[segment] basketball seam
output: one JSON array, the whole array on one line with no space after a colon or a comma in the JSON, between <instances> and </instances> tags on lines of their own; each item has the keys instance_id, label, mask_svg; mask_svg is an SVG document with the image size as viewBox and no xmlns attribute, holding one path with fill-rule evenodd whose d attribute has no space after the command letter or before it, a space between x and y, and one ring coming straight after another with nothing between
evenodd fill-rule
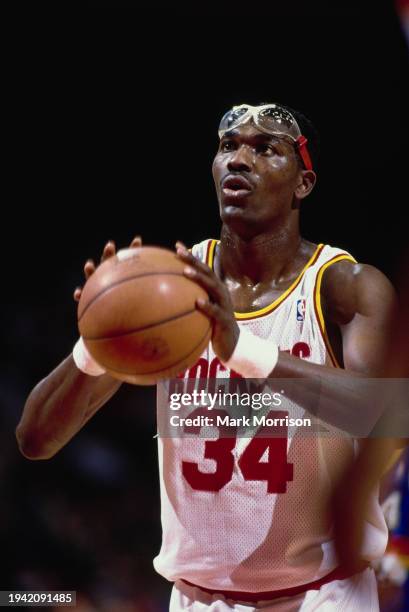
<instances>
[{"instance_id":1,"label":"basketball seam","mask_svg":"<svg viewBox=\"0 0 409 612\"><path fill-rule=\"evenodd\" d=\"M103 294L119 285L134 279L142 278L148 276L154 276L158 275L169 276L179 276L188 280L183 274L176 272L165 272L159 271L157 272L149 272L137 275L138 276L130 276L115 282L99 292L98 294L94 296L86 306L83 311L81 315L78 319L78 323L80 322L86 312L95 301L100 298Z\"/></svg>"},{"instance_id":2,"label":"basketball seam","mask_svg":"<svg viewBox=\"0 0 409 612\"><path fill-rule=\"evenodd\" d=\"M199 342L195 346L189 353L181 358L173 364L159 370L148 372L141 374L134 374L119 370L115 370L109 367L109 371L118 374L123 374L131 376L151 376L153 377L162 372L175 367L179 363L185 360L198 348L205 338L212 326L209 322L209 326Z\"/></svg>"},{"instance_id":3,"label":"basketball seam","mask_svg":"<svg viewBox=\"0 0 409 612\"><path fill-rule=\"evenodd\" d=\"M195 308L190 310L173 316L167 319L163 320L159 320L153 323L146 325L142 327L135 328L126 332L119 334L103 336L104 337L95 337L83 336L84 340L94 341L95 342L113 339L116 338L121 338L132 334L138 332L146 330L150 328L158 326L184 317L195 312L200 312Z\"/></svg>"}]
</instances>

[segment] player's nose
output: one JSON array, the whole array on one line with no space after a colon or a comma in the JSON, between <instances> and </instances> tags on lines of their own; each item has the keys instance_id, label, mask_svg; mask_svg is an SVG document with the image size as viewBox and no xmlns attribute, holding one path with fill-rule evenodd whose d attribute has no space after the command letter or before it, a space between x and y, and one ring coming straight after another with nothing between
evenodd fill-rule
<instances>
[{"instance_id":1,"label":"player's nose","mask_svg":"<svg viewBox=\"0 0 409 612\"><path fill-rule=\"evenodd\" d=\"M232 152L227 166L229 171L233 172L237 172L250 171L253 163L253 153L250 147L241 146Z\"/></svg>"}]
</instances>

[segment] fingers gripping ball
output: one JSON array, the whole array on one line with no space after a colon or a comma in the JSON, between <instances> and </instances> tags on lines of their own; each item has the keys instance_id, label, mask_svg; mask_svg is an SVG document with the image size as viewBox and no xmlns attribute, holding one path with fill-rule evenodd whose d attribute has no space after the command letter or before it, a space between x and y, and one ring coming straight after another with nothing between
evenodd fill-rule
<instances>
[{"instance_id":1,"label":"fingers gripping ball","mask_svg":"<svg viewBox=\"0 0 409 612\"><path fill-rule=\"evenodd\" d=\"M171 251L155 247L141 247L122 250L99 266L84 286L78 308L78 320L79 330L92 357L114 377L135 384L153 384L158 380L174 376L194 364L210 341L212 328L209 318L195 308L196 299L208 297L203 289L183 275L184 263Z\"/></svg>"}]
</instances>

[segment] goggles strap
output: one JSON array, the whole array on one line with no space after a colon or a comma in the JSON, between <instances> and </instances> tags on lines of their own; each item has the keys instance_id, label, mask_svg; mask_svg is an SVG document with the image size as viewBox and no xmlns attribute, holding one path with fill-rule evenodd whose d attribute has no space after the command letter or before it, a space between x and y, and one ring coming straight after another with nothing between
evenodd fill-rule
<instances>
[{"instance_id":1,"label":"goggles strap","mask_svg":"<svg viewBox=\"0 0 409 612\"><path fill-rule=\"evenodd\" d=\"M296 142L297 148L304 164L305 168L308 170L312 170L313 168L311 159L306 145L308 141L303 135L299 136Z\"/></svg>"}]
</instances>

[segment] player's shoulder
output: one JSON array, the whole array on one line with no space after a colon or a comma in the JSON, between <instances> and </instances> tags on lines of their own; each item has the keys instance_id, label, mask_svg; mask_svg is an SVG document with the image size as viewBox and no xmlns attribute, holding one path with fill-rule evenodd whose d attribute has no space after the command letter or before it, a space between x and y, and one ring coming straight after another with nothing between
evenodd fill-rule
<instances>
[{"instance_id":1,"label":"player's shoulder","mask_svg":"<svg viewBox=\"0 0 409 612\"><path fill-rule=\"evenodd\" d=\"M395 300L395 290L386 275L373 265L355 261L351 258L343 258L327 267L323 276L321 288L321 295L326 313L329 319L339 324L347 324L358 313L365 314L375 308L379 309L392 307Z\"/></svg>"}]
</instances>

